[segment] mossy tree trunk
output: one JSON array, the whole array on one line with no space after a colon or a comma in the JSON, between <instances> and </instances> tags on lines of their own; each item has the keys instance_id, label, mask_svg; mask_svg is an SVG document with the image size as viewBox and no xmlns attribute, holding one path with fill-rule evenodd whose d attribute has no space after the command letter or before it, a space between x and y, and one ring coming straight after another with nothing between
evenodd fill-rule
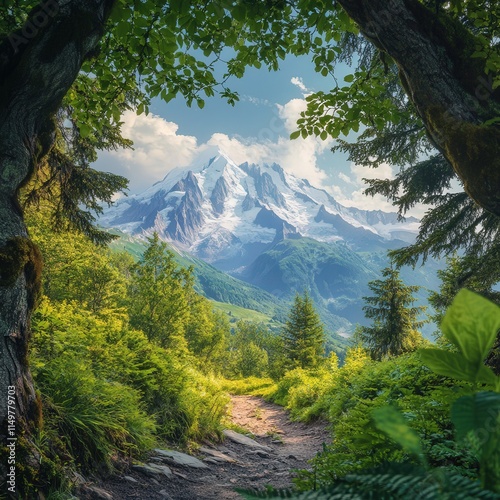
<instances>
[{"instance_id":1,"label":"mossy tree trunk","mask_svg":"<svg viewBox=\"0 0 500 500\"><path fill-rule=\"evenodd\" d=\"M0 338L0 434L2 438L1 482L5 482L7 465L3 444L14 436L24 443L23 456L35 458L29 465L37 466L34 448L30 449L30 435L40 420L40 406L37 400L27 360L28 344L30 337L30 319L39 291L41 260L39 252L29 239L18 200L19 189L30 177L37 163L50 148L54 139L53 116L76 77L84 60L96 48L103 33L104 25L112 5L112 0L80 0L76 2L60 2L49 0L39 4L30 14L25 25L2 40L0 44ZM15 409L15 429L7 425L14 422L11 413Z\"/></svg>"},{"instance_id":2,"label":"mossy tree trunk","mask_svg":"<svg viewBox=\"0 0 500 500\"><path fill-rule=\"evenodd\" d=\"M391 56L398 66L402 83L409 97L423 121L433 143L446 157L463 183L465 191L483 208L500 216L500 131L497 126L484 126L485 121L500 117L500 89L494 90L492 86L492 76L486 73L484 60L472 56L478 47L477 42L472 34L459 23L444 14L438 14L426 8L417 0L338 0L346 12L359 26L363 34L381 50Z\"/></svg>"}]
</instances>

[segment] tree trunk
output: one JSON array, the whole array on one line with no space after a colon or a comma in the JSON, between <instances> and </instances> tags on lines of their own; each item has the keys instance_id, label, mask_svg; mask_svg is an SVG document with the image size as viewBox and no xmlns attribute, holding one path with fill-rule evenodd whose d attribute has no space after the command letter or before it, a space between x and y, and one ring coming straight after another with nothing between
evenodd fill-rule
<instances>
[{"instance_id":1,"label":"tree trunk","mask_svg":"<svg viewBox=\"0 0 500 500\"><path fill-rule=\"evenodd\" d=\"M452 165L454 170L463 183L465 191L483 208L500 217L500 129L495 126L485 126L483 122L500 116L500 89L494 90L492 86L492 75L487 75L482 59L471 57L478 47L475 37L457 21L444 14L439 15L426 8L417 0L338 0L346 12L359 26L363 34L380 49L392 57L399 69L402 84L424 123L431 139Z\"/></svg>"},{"instance_id":2,"label":"tree trunk","mask_svg":"<svg viewBox=\"0 0 500 500\"><path fill-rule=\"evenodd\" d=\"M30 177L38 162L51 147L54 139L54 127L52 118L79 72L83 62L99 43L113 0L85 0L66 2L48 0L39 4L30 14L24 26L3 39L0 44L0 337L0 434L3 442L8 445L6 457L2 456L0 465L1 483L7 478L7 489L16 496L30 496L20 491L21 479L16 472L16 463L22 455L23 464L37 468L36 451L31 445L30 434L39 424L41 415L40 403L37 399L29 369L27 355L30 336L30 318L40 289L41 255L29 238L17 198L19 190ZM2 444L2 455L6 452Z\"/></svg>"}]
</instances>

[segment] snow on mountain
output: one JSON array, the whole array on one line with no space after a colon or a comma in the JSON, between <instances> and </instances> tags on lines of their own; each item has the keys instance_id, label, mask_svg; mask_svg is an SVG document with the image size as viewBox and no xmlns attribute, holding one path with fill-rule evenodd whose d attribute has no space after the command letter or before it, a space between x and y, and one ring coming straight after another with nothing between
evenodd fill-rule
<instances>
[{"instance_id":1,"label":"snow on mountain","mask_svg":"<svg viewBox=\"0 0 500 500\"><path fill-rule=\"evenodd\" d=\"M322 242L343 241L356 251L401 246L403 241L412 241L418 229L418 220L410 217L403 223L397 220L397 214L378 211L367 211L342 206L326 191L312 186L307 180L294 177L277 164L259 165L244 163L238 165L220 150L210 152L210 159L199 159L192 167L175 169L143 193L119 200L116 205L106 210L100 221L103 226L116 228L134 235L149 234L156 230L161 238L210 262L227 263L227 268L248 264L271 243L288 238L308 237Z\"/></svg>"}]
</instances>

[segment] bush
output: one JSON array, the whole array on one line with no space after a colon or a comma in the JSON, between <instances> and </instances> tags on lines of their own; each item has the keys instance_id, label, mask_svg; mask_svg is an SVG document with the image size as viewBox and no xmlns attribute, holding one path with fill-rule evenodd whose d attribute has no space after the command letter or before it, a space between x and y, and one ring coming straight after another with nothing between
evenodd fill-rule
<instances>
[{"instance_id":1,"label":"bush","mask_svg":"<svg viewBox=\"0 0 500 500\"><path fill-rule=\"evenodd\" d=\"M95 463L105 461L111 449L136 453L151 443L154 429L158 438L179 442L218 434L227 399L220 386L211 376L200 373L187 358L179 359L175 353L155 345L140 331L130 329L122 317L110 315L98 317L72 303L52 304L46 299L33 317L34 338L32 358L33 373L45 398L51 405L52 420L67 438L75 457L87 467L91 467L92 455Z\"/></svg>"},{"instance_id":2,"label":"bush","mask_svg":"<svg viewBox=\"0 0 500 500\"><path fill-rule=\"evenodd\" d=\"M149 449L155 444L154 432L155 428L154 419L146 414L138 391L116 382L110 382L96 378L92 371L84 363L71 359L58 359L51 362L38 372L37 381L41 390L48 399L48 410L53 416L52 421L59 430L59 435L63 436L74 457L87 469L97 464L109 465L112 453L117 450L130 455Z\"/></svg>"},{"instance_id":3,"label":"bush","mask_svg":"<svg viewBox=\"0 0 500 500\"><path fill-rule=\"evenodd\" d=\"M475 461L454 443L448 443L448 448L442 446L444 436L449 435L452 429L449 413L451 402L467 389L465 384L459 387L423 366L417 353L382 362L363 360L359 350L354 357L352 352L347 355L346 362L329 388L321 394L311 408L328 410L328 418L332 424L332 443L313 460L314 474L304 473L299 481L302 487L310 488L317 484L329 484L336 478L385 463L412 460L397 444L387 439L386 435L374 426L371 417L372 410L389 405L398 408L412 427L421 437L432 464L436 466L452 466L458 469L477 466Z\"/></svg>"}]
</instances>

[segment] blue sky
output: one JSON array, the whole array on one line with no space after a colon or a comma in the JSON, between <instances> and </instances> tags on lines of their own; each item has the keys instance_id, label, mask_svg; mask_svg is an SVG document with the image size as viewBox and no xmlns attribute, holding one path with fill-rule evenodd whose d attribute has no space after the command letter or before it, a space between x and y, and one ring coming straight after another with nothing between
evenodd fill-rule
<instances>
[{"instance_id":1,"label":"blue sky","mask_svg":"<svg viewBox=\"0 0 500 500\"><path fill-rule=\"evenodd\" d=\"M158 100L153 101L148 117L131 112L124 115L123 134L134 141L134 150L101 153L96 166L100 169L121 174L130 179L130 193L140 192L162 178L175 167L185 167L197 163L211 151L220 148L236 162L277 162L287 171L299 177L308 179L313 185L327 189L341 203L368 209L393 210L385 199L364 197L362 177L391 176L393 171L388 165L374 172L349 163L344 155L329 151L335 142L312 137L290 141L289 134L297 128L295 124L300 112L305 109L305 96L312 91L328 90L335 85L333 78L322 76L314 71L313 63L305 56L301 58L290 57L283 62L279 71L270 73L267 69L248 69L243 79L233 79L228 86L239 93L241 100L233 107L218 97L207 98L204 109L196 107L189 108L180 97L168 103ZM335 75L340 82L349 71L346 66L340 66Z\"/></svg>"}]
</instances>

